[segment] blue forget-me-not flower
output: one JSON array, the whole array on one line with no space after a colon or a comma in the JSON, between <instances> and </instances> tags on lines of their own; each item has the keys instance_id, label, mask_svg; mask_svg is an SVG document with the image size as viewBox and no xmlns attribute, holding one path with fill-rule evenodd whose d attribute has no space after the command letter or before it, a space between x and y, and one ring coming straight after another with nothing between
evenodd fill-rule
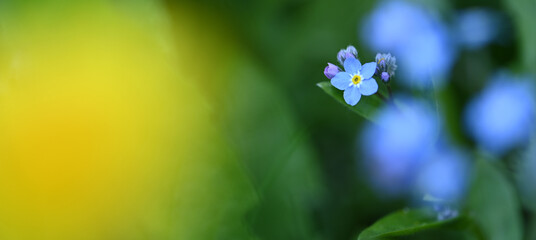
<instances>
[{"instance_id":1,"label":"blue forget-me-not flower","mask_svg":"<svg viewBox=\"0 0 536 240\"><path fill-rule=\"evenodd\" d=\"M477 142L480 145L489 152L500 155L511 149L517 145L528 142L530 131L534 129L534 98L532 94L532 87L527 79L513 76L509 73L503 72L495 75L490 84L484 89L482 93L470 102L466 109L465 118L467 129Z\"/></svg>"},{"instance_id":2,"label":"blue forget-me-not flower","mask_svg":"<svg viewBox=\"0 0 536 240\"><path fill-rule=\"evenodd\" d=\"M331 84L339 90L344 90L343 96L346 103L353 106L358 103L362 95L369 96L376 93L378 89L378 83L372 78L376 70L376 63L373 62L362 65L360 61L352 56L346 55L346 59L344 59L344 72L337 73L331 80Z\"/></svg>"}]
</instances>

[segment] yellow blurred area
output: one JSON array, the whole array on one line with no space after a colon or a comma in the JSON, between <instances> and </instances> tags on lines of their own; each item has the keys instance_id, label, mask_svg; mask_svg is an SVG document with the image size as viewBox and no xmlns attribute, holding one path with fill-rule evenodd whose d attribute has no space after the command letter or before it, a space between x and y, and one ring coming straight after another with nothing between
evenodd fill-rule
<instances>
[{"instance_id":1,"label":"yellow blurred area","mask_svg":"<svg viewBox=\"0 0 536 240\"><path fill-rule=\"evenodd\" d=\"M175 47L184 45L171 34L168 17L159 4L149 1L114 3L103 1L88 1L82 4L70 3L66 5L51 3L45 8L41 4L16 6L16 11L3 10L0 21L0 239L163 239L172 235L173 227L186 219L174 220L173 201L195 191L179 189L187 187L189 181L199 179L199 149L217 148L219 144L205 145L205 139L214 137L208 119L207 103L184 75L191 68L183 55L177 54ZM175 233L175 236L189 236L189 233ZM201 188L212 188L207 182ZM185 216L194 213L181 210Z\"/></svg>"}]
</instances>

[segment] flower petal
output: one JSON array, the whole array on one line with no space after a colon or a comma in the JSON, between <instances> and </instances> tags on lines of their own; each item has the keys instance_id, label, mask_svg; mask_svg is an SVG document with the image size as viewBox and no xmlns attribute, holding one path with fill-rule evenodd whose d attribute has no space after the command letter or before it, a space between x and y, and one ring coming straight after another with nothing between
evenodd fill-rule
<instances>
[{"instance_id":1,"label":"flower petal","mask_svg":"<svg viewBox=\"0 0 536 240\"><path fill-rule=\"evenodd\" d=\"M381 74L381 78L384 82L388 82L390 77L388 73L386 72L382 72Z\"/></svg>"},{"instance_id":2,"label":"flower petal","mask_svg":"<svg viewBox=\"0 0 536 240\"><path fill-rule=\"evenodd\" d=\"M330 63L327 64L329 65L325 67L324 72L325 76L329 79L332 79L336 74L340 72L340 68L335 65Z\"/></svg>"},{"instance_id":3,"label":"flower petal","mask_svg":"<svg viewBox=\"0 0 536 240\"><path fill-rule=\"evenodd\" d=\"M359 92L359 88L355 86L354 86L347 88L344 92L344 98L346 102L347 103L352 106L355 106L359 101L361 97L361 93Z\"/></svg>"},{"instance_id":4,"label":"flower petal","mask_svg":"<svg viewBox=\"0 0 536 240\"><path fill-rule=\"evenodd\" d=\"M377 65L375 62L371 62L363 65L360 71L361 75L362 75L363 79L367 79L371 78L374 74L376 70Z\"/></svg>"},{"instance_id":5,"label":"flower petal","mask_svg":"<svg viewBox=\"0 0 536 240\"><path fill-rule=\"evenodd\" d=\"M350 85L351 81L351 75L345 72L338 72L331 80L331 84L335 87L340 90L345 90Z\"/></svg>"},{"instance_id":6,"label":"flower petal","mask_svg":"<svg viewBox=\"0 0 536 240\"><path fill-rule=\"evenodd\" d=\"M357 74L358 72L361 68L361 64L359 60L355 58L347 58L344 62L344 67L346 72L352 75Z\"/></svg>"},{"instance_id":7,"label":"flower petal","mask_svg":"<svg viewBox=\"0 0 536 240\"><path fill-rule=\"evenodd\" d=\"M360 92L362 95L369 96L376 93L378 89L378 85L375 79L371 78L370 79L364 80L363 80L359 86Z\"/></svg>"}]
</instances>

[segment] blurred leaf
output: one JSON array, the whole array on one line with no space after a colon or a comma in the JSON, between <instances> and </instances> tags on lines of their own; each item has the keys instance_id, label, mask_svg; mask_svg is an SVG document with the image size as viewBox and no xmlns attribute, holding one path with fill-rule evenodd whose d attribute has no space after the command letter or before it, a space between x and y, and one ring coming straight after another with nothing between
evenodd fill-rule
<instances>
[{"instance_id":1,"label":"blurred leaf","mask_svg":"<svg viewBox=\"0 0 536 240\"><path fill-rule=\"evenodd\" d=\"M536 213L536 189L533 184L536 180L536 176L534 173L536 170L536 134L533 133L533 137L531 139L529 144L522 154L513 159L521 160L514 165L516 173L515 178L520 195L521 203L525 208L533 213ZM536 239L536 238L529 238L532 239Z\"/></svg>"},{"instance_id":2,"label":"blurred leaf","mask_svg":"<svg viewBox=\"0 0 536 240\"><path fill-rule=\"evenodd\" d=\"M461 229L465 222L465 218L461 217L452 218L447 220L437 220L437 213L431 209L427 208L421 208L423 209L402 210L391 214L381 219L365 230L359 235L358 240L385 239L403 236L413 235L413 234L429 230L443 228L459 228Z\"/></svg>"},{"instance_id":3,"label":"blurred leaf","mask_svg":"<svg viewBox=\"0 0 536 240\"><path fill-rule=\"evenodd\" d=\"M536 44L534 44L536 41L536 29L533 24L536 20L536 15L533 13L536 12L536 1L532 0L505 0L506 5L510 9L512 18L513 18L516 25L516 32L522 48L520 52L525 70L531 71L534 74L536 74L536 68L534 67L536 64Z\"/></svg>"},{"instance_id":4,"label":"blurred leaf","mask_svg":"<svg viewBox=\"0 0 536 240\"><path fill-rule=\"evenodd\" d=\"M332 86L330 82L326 81L324 82L317 83L318 88L319 87L336 100L340 103L359 115L370 121L375 122L374 114L381 105L382 101L377 95L369 96L362 96L361 100L359 101L357 105L353 106L348 105L345 101L343 97L343 92Z\"/></svg>"},{"instance_id":5,"label":"blurred leaf","mask_svg":"<svg viewBox=\"0 0 536 240\"><path fill-rule=\"evenodd\" d=\"M224 87L220 109L222 110L223 127L230 142L243 162L245 169L248 171L260 201L249 214L246 221L251 231L260 239L315 239L318 234L318 230L314 224L314 209L322 195L322 186L321 177L314 152L308 141L307 126L297 121L293 111L281 88L272 81L274 77L252 58L246 55L238 54L238 49L227 61L230 65L229 76Z\"/></svg>"},{"instance_id":6,"label":"blurred leaf","mask_svg":"<svg viewBox=\"0 0 536 240\"><path fill-rule=\"evenodd\" d=\"M522 239L522 235L520 209L519 203L512 185L498 169L486 160L478 160L476 166L476 173L474 181L470 191L466 207L470 218L473 219L485 235L486 239L504 239L515 240Z\"/></svg>"}]
</instances>

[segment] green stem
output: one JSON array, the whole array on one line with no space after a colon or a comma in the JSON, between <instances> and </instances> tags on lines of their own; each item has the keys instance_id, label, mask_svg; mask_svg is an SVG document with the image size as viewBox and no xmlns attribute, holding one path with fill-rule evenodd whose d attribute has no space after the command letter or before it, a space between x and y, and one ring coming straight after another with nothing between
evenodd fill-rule
<instances>
[{"instance_id":1,"label":"green stem","mask_svg":"<svg viewBox=\"0 0 536 240\"><path fill-rule=\"evenodd\" d=\"M383 95L379 92L376 92L376 95L385 102L387 102L388 99Z\"/></svg>"}]
</instances>

